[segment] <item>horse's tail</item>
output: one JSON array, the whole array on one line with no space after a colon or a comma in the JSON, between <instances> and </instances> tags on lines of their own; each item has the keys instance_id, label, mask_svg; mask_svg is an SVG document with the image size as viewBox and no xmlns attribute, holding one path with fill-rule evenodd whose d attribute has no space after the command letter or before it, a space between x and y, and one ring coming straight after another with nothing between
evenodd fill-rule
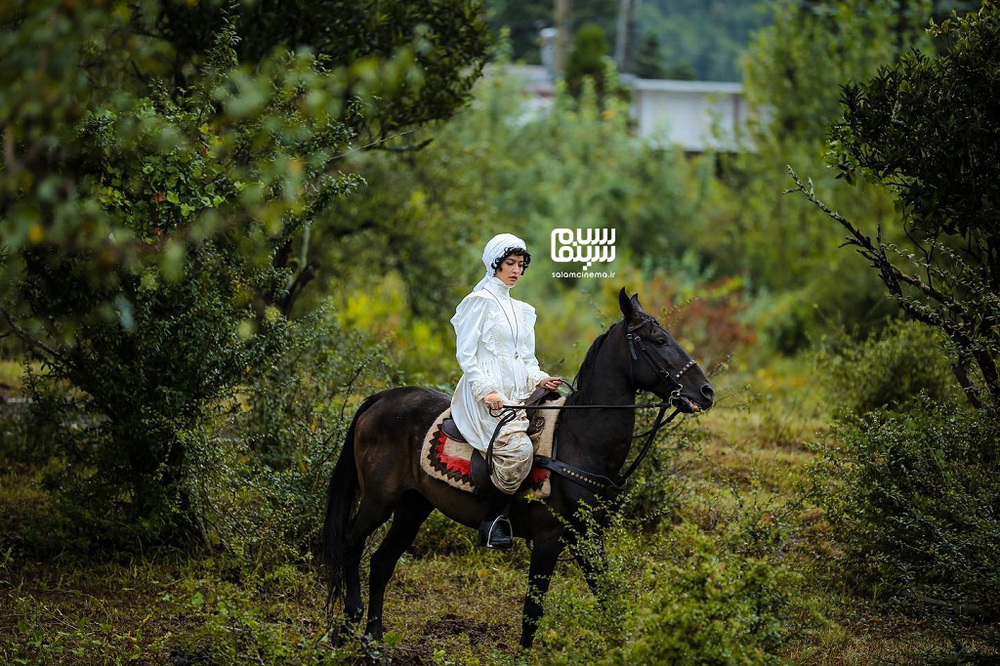
<instances>
[{"instance_id":1,"label":"horse's tail","mask_svg":"<svg viewBox=\"0 0 1000 666\"><path fill-rule=\"evenodd\" d=\"M327 602L328 606L337 599L344 600L346 533L359 483L356 469L354 445L356 425L361 415L381 398L381 393L367 397L357 410L349 427L341 454L336 464L329 483L326 513L323 530L323 550L328 572L328 581L329 589Z\"/></svg>"}]
</instances>

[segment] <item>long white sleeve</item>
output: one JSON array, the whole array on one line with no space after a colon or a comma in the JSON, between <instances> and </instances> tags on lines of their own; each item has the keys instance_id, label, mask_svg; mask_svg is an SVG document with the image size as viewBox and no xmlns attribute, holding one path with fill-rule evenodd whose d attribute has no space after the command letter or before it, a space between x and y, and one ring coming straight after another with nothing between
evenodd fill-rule
<instances>
[{"instance_id":1,"label":"long white sleeve","mask_svg":"<svg viewBox=\"0 0 1000 666\"><path fill-rule=\"evenodd\" d=\"M495 381L488 377L481 367L476 354L485 329L489 324L489 313L490 303L483 298L475 295L469 295L460 303L454 316L451 320L456 332L456 358L469 384L474 397L479 400L493 392L498 392L500 388Z\"/></svg>"},{"instance_id":2,"label":"long white sleeve","mask_svg":"<svg viewBox=\"0 0 1000 666\"><path fill-rule=\"evenodd\" d=\"M535 353L535 340L534 325L536 317L534 308L526 303L520 302L522 320L525 325L526 333L522 347L523 359L527 373L528 385L525 389L529 392L533 391L542 380L549 375L540 369Z\"/></svg>"}]
</instances>

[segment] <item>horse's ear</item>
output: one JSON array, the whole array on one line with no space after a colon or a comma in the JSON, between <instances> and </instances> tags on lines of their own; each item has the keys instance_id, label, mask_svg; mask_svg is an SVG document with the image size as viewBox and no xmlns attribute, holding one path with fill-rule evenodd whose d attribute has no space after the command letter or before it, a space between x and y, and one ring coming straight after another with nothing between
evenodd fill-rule
<instances>
[{"instance_id":1,"label":"horse's ear","mask_svg":"<svg viewBox=\"0 0 1000 666\"><path fill-rule=\"evenodd\" d=\"M633 294L631 298L632 303L636 312L643 312L643 310L639 300L638 294Z\"/></svg>"},{"instance_id":2,"label":"horse's ear","mask_svg":"<svg viewBox=\"0 0 1000 666\"><path fill-rule=\"evenodd\" d=\"M619 297L619 303L620 309L626 321L633 321L636 317L638 312L641 312L641 308L638 303L638 300L636 296L629 297L624 287L620 290Z\"/></svg>"}]
</instances>

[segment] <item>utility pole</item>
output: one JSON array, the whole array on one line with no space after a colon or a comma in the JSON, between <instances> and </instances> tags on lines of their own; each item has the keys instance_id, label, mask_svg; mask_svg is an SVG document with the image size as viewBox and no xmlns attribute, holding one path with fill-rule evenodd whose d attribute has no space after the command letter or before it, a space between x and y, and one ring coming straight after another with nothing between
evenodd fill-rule
<instances>
[{"instance_id":1,"label":"utility pole","mask_svg":"<svg viewBox=\"0 0 1000 666\"><path fill-rule=\"evenodd\" d=\"M616 65L620 73L631 73L634 68L636 51L637 33L636 13L641 0L620 0L619 12L616 24L615 55Z\"/></svg>"},{"instance_id":2,"label":"utility pole","mask_svg":"<svg viewBox=\"0 0 1000 666\"><path fill-rule=\"evenodd\" d=\"M561 77L564 73L571 41L571 26L572 0L555 0L555 27L557 31L553 65L556 78Z\"/></svg>"}]
</instances>

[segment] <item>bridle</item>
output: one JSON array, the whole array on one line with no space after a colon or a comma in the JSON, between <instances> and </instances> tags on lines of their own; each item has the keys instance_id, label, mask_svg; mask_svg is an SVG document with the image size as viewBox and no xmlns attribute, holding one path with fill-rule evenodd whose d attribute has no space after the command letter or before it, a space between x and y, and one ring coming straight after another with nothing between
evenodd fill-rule
<instances>
[{"instance_id":1,"label":"bridle","mask_svg":"<svg viewBox=\"0 0 1000 666\"><path fill-rule=\"evenodd\" d=\"M649 451L658 431L673 420L681 411L675 404L684 388L679 379L690 369L698 365L691 359L674 376L657 361L636 332L651 323L657 325L655 318L646 315L637 323L625 329L625 336L629 350L629 378L631 386L635 386L634 365L640 356L667 385L670 397L661 403L622 405L533 405L529 409L629 409L658 408L659 410L653 425L648 431L632 436L632 439L647 437L642 449L627 469L613 479L586 471L557 459L558 441L554 441L552 456L535 455L533 465L551 471L595 493L608 497L624 490L628 479L637 468ZM525 409L525 405L504 405L499 411L508 411L500 418L487 449L486 458L492 474L492 453L493 445L502 427L514 419L518 410ZM674 411L664 420L664 415L668 407L674 407ZM636 389L637 394L644 389Z\"/></svg>"},{"instance_id":2,"label":"bridle","mask_svg":"<svg viewBox=\"0 0 1000 666\"><path fill-rule=\"evenodd\" d=\"M683 386L680 381L681 377L692 368L698 366L694 360L690 360L674 376L655 359L638 333L636 332L650 324L659 325L652 316L643 316L638 323L626 328L625 335L629 351L630 360L629 365L629 375L630 385L635 386L634 371L634 365L640 354L643 360L651 367L654 372L667 386L669 397L667 403L676 407L676 402L680 397ZM643 389L636 389L637 394Z\"/></svg>"}]
</instances>

